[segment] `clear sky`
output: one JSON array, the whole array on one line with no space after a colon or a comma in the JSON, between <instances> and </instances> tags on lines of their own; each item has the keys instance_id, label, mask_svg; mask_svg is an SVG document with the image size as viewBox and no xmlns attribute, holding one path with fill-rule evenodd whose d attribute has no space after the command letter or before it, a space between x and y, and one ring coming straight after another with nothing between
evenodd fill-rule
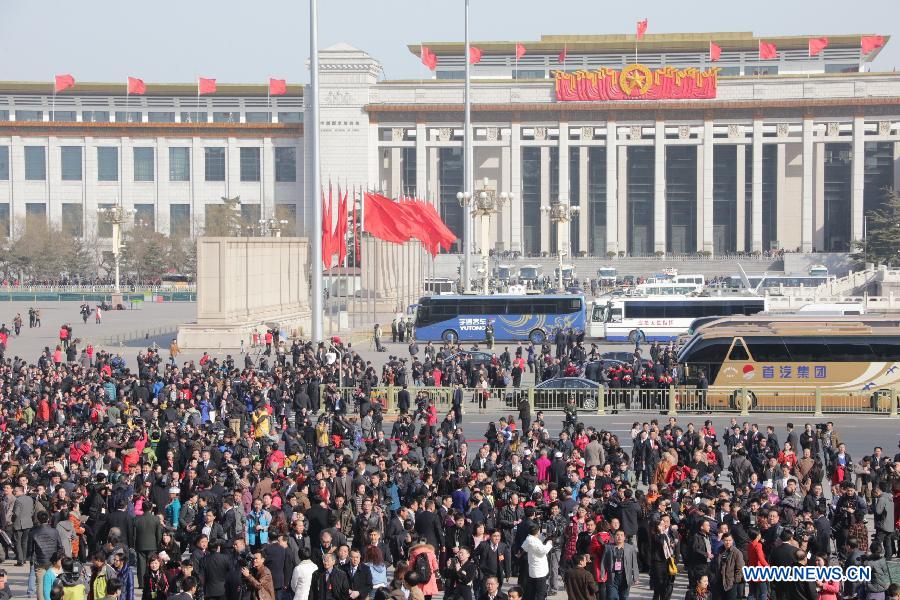
<instances>
[{"instance_id":1,"label":"clear sky","mask_svg":"<svg viewBox=\"0 0 900 600\"><path fill-rule=\"evenodd\" d=\"M199 75L217 78L221 82L265 82L270 75L286 78L291 82L307 81L305 62L308 57L308 0L0 0L0 80L49 81L55 73L72 73L78 81L122 82L130 74L149 82L191 82ZM747 4L718 0L471 0L471 40L535 40L542 34L582 34L633 33L638 18L649 17L649 33L724 31L752 31L760 35L818 35L861 33L893 35L900 18L900 0L756 0ZM416 57L408 52L405 45L422 41L454 41L463 39L463 0L320 0L320 48L343 41L366 51L382 62L388 79L421 77L426 73ZM900 36L889 43L873 66L876 71L900 67Z\"/></svg>"}]
</instances>

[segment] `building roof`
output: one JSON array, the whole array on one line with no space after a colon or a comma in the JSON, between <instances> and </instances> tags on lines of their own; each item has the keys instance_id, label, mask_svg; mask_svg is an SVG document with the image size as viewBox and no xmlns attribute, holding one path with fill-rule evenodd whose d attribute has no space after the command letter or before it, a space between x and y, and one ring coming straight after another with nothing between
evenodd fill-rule
<instances>
[{"instance_id":1,"label":"building roof","mask_svg":"<svg viewBox=\"0 0 900 600\"><path fill-rule=\"evenodd\" d=\"M702 33L675 33L645 34L642 40L638 42L635 34L573 35L542 35L540 40L530 41L470 41L487 55L515 55L516 43L522 43L531 54L556 54L565 49L571 53L591 53L634 52L636 42L640 51L653 52L708 52L710 42L715 42L725 51L748 51L757 49L760 41L775 43L779 51L786 50L808 50L808 40L822 34L797 36L757 36L752 32L706 32ZM464 42L445 42L433 41L407 46L411 53L420 57L422 44L438 55L463 54ZM829 48L860 48L862 36L877 34L862 34L829 35ZM865 60L870 61L879 53L880 49L866 55ZM886 44L891 36L884 36Z\"/></svg>"},{"instance_id":2,"label":"building roof","mask_svg":"<svg viewBox=\"0 0 900 600\"><path fill-rule=\"evenodd\" d=\"M126 82L116 83L78 82L69 90L59 93L58 97L75 96L105 96L126 94ZM217 93L204 95L204 97L266 97L268 93L268 84L241 84L217 82ZM197 97L197 83L189 83L147 83L145 96L161 96L170 97L174 96ZM42 82L34 82L0 81L0 94L53 94L54 85L52 81ZM299 84L288 84L286 97L302 97L304 85Z\"/></svg>"}]
</instances>

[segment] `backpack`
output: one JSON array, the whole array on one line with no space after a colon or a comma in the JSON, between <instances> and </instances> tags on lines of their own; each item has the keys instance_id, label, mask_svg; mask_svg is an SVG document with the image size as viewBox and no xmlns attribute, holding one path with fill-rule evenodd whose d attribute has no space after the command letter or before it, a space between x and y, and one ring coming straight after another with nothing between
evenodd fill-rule
<instances>
[{"instance_id":1,"label":"backpack","mask_svg":"<svg viewBox=\"0 0 900 600\"><path fill-rule=\"evenodd\" d=\"M426 553L422 552L416 557L414 565L414 570L420 583L424 584L430 581L432 577L432 571L428 557Z\"/></svg>"}]
</instances>

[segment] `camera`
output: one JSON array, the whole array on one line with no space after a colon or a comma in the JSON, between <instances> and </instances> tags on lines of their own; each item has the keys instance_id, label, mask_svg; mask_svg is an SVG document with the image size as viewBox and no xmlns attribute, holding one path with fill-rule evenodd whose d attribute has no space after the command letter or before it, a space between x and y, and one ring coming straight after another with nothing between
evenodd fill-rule
<instances>
[{"instance_id":1,"label":"camera","mask_svg":"<svg viewBox=\"0 0 900 600\"><path fill-rule=\"evenodd\" d=\"M815 424L815 429L820 432L823 432L827 430L827 424L825 423L819 423Z\"/></svg>"}]
</instances>

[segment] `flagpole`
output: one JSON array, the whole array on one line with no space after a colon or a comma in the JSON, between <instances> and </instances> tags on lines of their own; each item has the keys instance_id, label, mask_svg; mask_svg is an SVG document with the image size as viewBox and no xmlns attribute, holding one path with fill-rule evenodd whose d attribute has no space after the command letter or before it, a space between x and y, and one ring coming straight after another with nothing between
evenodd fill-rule
<instances>
[{"instance_id":1,"label":"flagpole","mask_svg":"<svg viewBox=\"0 0 900 600\"><path fill-rule=\"evenodd\" d=\"M312 179L310 187L314 196L320 188L320 151L319 128L319 68L318 45L317 0L310 0L310 62L311 70L310 89L312 98L309 106L310 122L306 124L310 131L312 160ZM312 316L312 326L311 337L313 342L323 342L323 295L322 250L323 229L322 224L322 207L320 202L313 202L312 237L312 300L311 304Z\"/></svg>"},{"instance_id":2,"label":"flagpole","mask_svg":"<svg viewBox=\"0 0 900 600\"><path fill-rule=\"evenodd\" d=\"M471 120L470 64L469 57L470 50L469 29L469 12L470 0L464 0L465 9L464 13L465 19L464 29L465 45L465 54L464 58L465 68L464 115L464 194L469 194L470 202L474 200L473 153L472 149ZM470 292L471 268L471 247L472 229L471 218L468 212L469 205L465 202L462 208L463 214L463 242L462 247L464 255L464 266L463 275L465 292Z\"/></svg>"}]
</instances>

